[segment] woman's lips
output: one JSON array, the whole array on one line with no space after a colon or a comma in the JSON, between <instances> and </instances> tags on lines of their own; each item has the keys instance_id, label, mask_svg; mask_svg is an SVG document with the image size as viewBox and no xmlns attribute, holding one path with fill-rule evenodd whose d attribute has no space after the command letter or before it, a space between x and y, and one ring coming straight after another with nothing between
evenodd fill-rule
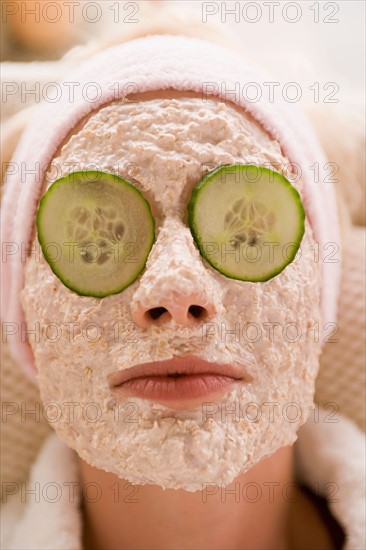
<instances>
[{"instance_id":1,"label":"woman's lips","mask_svg":"<svg viewBox=\"0 0 366 550\"><path fill-rule=\"evenodd\" d=\"M116 397L124 398L132 396L139 397L161 402L168 402L172 403L192 401L215 395L226 390L237 381L245 379L249 382L249 378L240 366L218 363L211 363L194 356L185 356L183 357L174 357L169 360L140 364L123 371L114 373L109 376L110 387Z\"/></svg>"}]
</instances>

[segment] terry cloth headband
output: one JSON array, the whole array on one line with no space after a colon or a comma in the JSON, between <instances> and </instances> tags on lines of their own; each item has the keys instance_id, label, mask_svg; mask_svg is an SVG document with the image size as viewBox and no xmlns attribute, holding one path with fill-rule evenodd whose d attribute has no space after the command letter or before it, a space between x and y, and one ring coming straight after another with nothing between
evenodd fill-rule
<instances>
[{"instance_id":1,"label":"terry cloth headband","mask_svg":"<svg viewBox=\"0 0 366 550\"><path fill-rule=\"evenodd\" d=\"M7 174L3 201L1 226L2 240L2 318L5 323L10 352L33 379L36 373L32 350L25 336L25 317L18 296L24 284L25 247L29 247L45 174L60 144L82 118L103 105L135 92L171 89L200 92L203 98L212 95L239 105L252 115L272 137L280 143L283 153L301 174L304 189L302 198L305 210L319 246L322 275L321 305L323 329L326 322L335 322L340 276L340 259L333 263L326 261L327 243L340 243L339 226L334 189L325 168L326 158L309 124L293 103L287 103L282 97L266 98L263 92L256 102L245 96L251 84L263 91L269 75L262 74L258 68L246 62L242 56L216 44L200 39L164 34L139 38L105 50L84 62L59 85L57 101L45 103L22 136L12 160L12 173ZM319 178L314 182L314 162L319 168Z\"/></svg>"}]
</instances>

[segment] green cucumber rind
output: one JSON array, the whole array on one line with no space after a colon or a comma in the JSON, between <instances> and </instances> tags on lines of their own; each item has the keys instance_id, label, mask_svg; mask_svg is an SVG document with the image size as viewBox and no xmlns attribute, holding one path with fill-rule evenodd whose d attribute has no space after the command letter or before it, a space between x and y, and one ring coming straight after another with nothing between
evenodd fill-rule
<instances>
[{"instance_id":1,"label":"green cucumber rind","mask_svg":"<svg viewBox=\"0 0 366 550\"><path fill-rule=\"evenodd\" d=\"M148 201L136 187L127 180L121 177L111 173L98 171L79 171L62 177L52 183L40 200L36 218L37 235L41 248L44 257L52 271L65 287L81 296L99 298L99 299L118 294L128 287L138 278L145 268L146 261L138 272L126 283L112 290L97 293L93 292L86 292L69 282L56 268L56 264L48 260L46 250L44 244L46 241L41 226L42 213L50 196L58 187L64 183L74 183L69 181L71 177L85 177L86 174L91 177L96 176L106 178L130 187L138 196L147 211L151 225L151 234L150 251L155 241L155 221L151 211L150 205Z\"/></svg>"},{"instance_id":2,"label":"green cucumber rind","mask_svg":"<svg viewBox=\"0 0 366 550\"><path fill-rule=\"evenodd\" d=\"M187 220L193 237L202 257L217 271L228 278L248 282L265 282L273 278L282 272L286 267L292 263L300 247L305 230L305 221L306 215L300 195L296 188L291 184L287 178L278 172L267 168L254 165L224 164L214 169L206 174L192 191L190 199L187 207L188 213ZM290 260L286 260L279 267L261 277L252 278L246 277L240 277L224 270L221 266L217 264L208 258L201 244L202 239L200 237L196 222L195 210L199 196L206 183L214 178L217 174L226 170L232 169L237 167L248 170L252 168L273 174L285 184L293 195L294 202L298 208L299 214L299 224L300 228L298 245L290 256Z\"/></svg>"}]
</instances>

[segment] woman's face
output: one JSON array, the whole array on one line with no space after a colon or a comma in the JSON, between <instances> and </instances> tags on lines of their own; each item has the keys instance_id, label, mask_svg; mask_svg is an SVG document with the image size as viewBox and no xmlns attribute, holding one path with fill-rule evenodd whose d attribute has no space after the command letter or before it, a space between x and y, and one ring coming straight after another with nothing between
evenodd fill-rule
<instances>
[{"instance_id":1,"label":"woman's face","mask_svg":"<svg viewBox=\"0 0 366 550\"><path fill-rule=\"evenodd\" d=\"M90 464L137 483L153 483L168 488L199 490L205 482L229 482L279 448L293 443L298 429L311 411L320 345L314 337L319 317L320 265L314 261L312 231L307 222L300 257L274 278L264 283L244 282L226 278L202 259L187 224L187 204L192 190L204 174L220 165L233 163L254 164L270 167L292 178L283 168L286 163L279 146L246 114L238 108L214 99L206 100L195 94L159 92L135 96L131 102L114 103L93 114L77 128L60 150L49 168L44 189L62 175L85 169L96 169L117 174L131 181L149 201L156 224L156 238L144 270L135 282L119 294L100 299L80 296L66 288L53 273L43 257L30 256L27 261L22 301L29 329L39 326L38 338L29 339L34 352L42 398L48 418L61 438ZM164 403L131 396L116 400L109 383L109 375L135 365L191 354L211 362L235 364L244 377L213 400ZM208 316L194 317L188 312L189 305L200 305ZM144 314L157 306L167 311L158 319Z\"/></svg>"}]
</instances>

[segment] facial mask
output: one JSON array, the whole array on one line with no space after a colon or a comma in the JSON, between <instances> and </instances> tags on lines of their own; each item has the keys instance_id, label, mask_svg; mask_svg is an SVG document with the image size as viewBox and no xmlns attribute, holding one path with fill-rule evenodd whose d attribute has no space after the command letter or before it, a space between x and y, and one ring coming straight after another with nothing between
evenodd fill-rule
<instances>
[{"instance_id":1,"label":"facial mask","mask_svg":"<svg viewBox=\"0 0 366 550\"><path fill-rule=\"evenodd\" d=\"M94 168L119 175L134 183L149 201L156 225L156 240L142 275L121 293L101 299L80 296L66 288L54 274L42 256L28 258L25 271L25 284L21 297L29 330L39 327L38 336L29 338L35 356L42 399L49 420L61 438L91 465L114 473L132 482L157 484L163 487L198 491L208 482L228 483L279 448L294 443L298 429L311 412L321 342L317 336L320 318L320 265L315 261L313 233L307 221L299 255L279 275L264 283L244 282L226 278L202 260L186 222L186 207L191 192L204 173L222 164L239 163L271 167L294 181L280 147L247 115L235 107L215 100L203 101L197 97L152 100L114 103L93 114L68 140L50 166L44 190L56 179L73 171ZM248 376L248 381L237 383L218 402L207 402L194 409L179 409L136 398L117 403L111 394L107 376L137 364L190 354L215 362L240 364ZM172 322L151 324L146 330L134 323L134 313L140 307L158 307L162 299L197 292L217 313L208 321L189 327ZM301 191L301 181L294 186Z\"/></svg>"}]
</instances>

